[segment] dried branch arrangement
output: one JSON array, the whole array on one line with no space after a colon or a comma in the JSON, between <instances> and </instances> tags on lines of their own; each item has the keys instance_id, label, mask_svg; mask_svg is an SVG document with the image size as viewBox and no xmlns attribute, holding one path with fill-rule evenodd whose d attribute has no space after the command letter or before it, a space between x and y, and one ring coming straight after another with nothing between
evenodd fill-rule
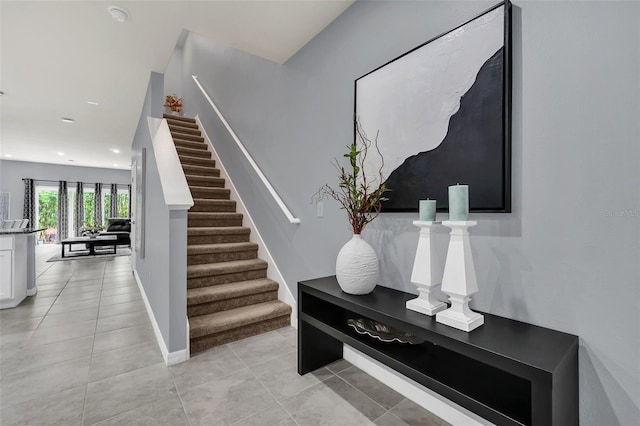
<instances>
[{"instance_id":1,"label":"dried branch arrangement","mask_svg":"<svg viewBox=\"0 0 640 426\"><path fill-rule=\"evenodd\" d=\"M336 200L348 214L348 219L354 234L360 234L366 225L373 220L380 214L382 207L382 202L388 200L384 195L388 190L382 172L384 164L384 159L378 148L378 133L373 141L369 140L356 117L355 124L357 140L348 147L348 152L343 156L349 160L350 169L340 165L337 158L334 164L339 173L339 189L335 190L327 184L323 185L312 198L312 202L318 201L328 196ZM369 179L364 168L364 163L372 146L382 159L380 167L377 172L377 181Z\"/></svg>"},{"instance_id":2,"label":"dried branch arrangement","mask_svg":"<svg viewBox=\"0 0 640 426\"><path fill-rule=\"evenodd\" d=\"M180 112L183 106L183 100L182 98L178 98L176 94L171 95L167 95L165 99L165 104L164 102L163 107L166 107L171 109L171 111L176 112Z\"/></svg>"}]
</instances>

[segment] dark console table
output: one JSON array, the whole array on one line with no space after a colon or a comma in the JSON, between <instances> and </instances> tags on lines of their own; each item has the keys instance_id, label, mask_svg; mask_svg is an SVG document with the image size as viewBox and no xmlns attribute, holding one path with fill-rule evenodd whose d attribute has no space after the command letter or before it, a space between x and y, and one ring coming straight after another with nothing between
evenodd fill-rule
<instances>
[{"instance_id":1,"label":"dark console table","mask_svg":"<svg viewBox=\"0 0 640 426\"><path fill-rule=\"evenodd\" d=\"M405 309L405 302L415 295L379 286L371 293L363 296L354 296L342 292L334 276L298 283L298 373L304 374L342 358L343 342L349 345L497 425L554 425L563 426L578 425L578 337L564 333L484 313L485 324L469 334L436 322L435 318ZM368 318L423 338L427 342L416 345L383 342L358 333L347 325L347 320L353 318Z\"/></svg>"}]
</instances>

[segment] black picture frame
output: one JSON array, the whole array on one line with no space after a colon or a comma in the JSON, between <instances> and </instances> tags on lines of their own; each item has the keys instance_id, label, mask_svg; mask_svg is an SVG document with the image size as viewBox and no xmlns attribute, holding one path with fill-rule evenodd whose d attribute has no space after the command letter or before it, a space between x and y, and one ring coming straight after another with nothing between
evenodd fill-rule
<instances>
[{"instance_id":1,"label":"black picture frame","mask_svg":"<svg viewBox=\"0 0 640 426\"><path fill-rule=\"evenodd\" d=\"M450 30L433 38L356 79L354 83L354 112L369 135L379 129L376 120L369 122L361 114L363 107L374 94L371 90L366 94L368 80L380 71L390 74L389 67L421 53L421 49L435 49L470 28L479 27L490 16L495 16L496 23L500 17L499 12L503 7L502 24L502 46L482 64L471 87L459 99L459 109L449 117L445 136L436 147L406 157L400 156L402 163L384 177L391 191L385 195L390 199L383 203L383 212L418 212L419 199L437 199L437 212L448 211L448 185L469 184L470 212L507 213L512 212L511 191L511 137L512 47L511 2L506 0L497 4ZM386 132L381 131L378 142L384 155L385 149L396 149L397 138L393 131L403 132L402 115L390 119L395 127ZM398 91L399 102L409 105L414 94L407 89ZM387 97L377 99L377 116L384 118ZM415 141L412 148L420 148L421 142ZM456 65L452 58L445 58L450 59L447 63Z\"/></svg>"}]
</instances>

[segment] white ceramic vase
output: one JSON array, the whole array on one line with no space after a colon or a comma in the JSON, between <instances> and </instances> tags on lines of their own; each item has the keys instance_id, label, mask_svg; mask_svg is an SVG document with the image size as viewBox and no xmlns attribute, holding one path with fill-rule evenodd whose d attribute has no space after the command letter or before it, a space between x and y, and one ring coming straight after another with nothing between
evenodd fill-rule
<instances>
[{"instance_id":1,"label":"white ceramic vase","mask_svg":"<svg viewBox=\"0 0 640 426\"><path fill-rule=\"evenodd\" d=\"M363 240L359 234L354 234L351 240L344 245L338 254L336 264L336 274L337 280L342 290L346 293L357 295L361 295L369 293L374 289L378 282L379 276L379 268L377 256L374 250L367 242Z\"/></svg>"}]
</instances>

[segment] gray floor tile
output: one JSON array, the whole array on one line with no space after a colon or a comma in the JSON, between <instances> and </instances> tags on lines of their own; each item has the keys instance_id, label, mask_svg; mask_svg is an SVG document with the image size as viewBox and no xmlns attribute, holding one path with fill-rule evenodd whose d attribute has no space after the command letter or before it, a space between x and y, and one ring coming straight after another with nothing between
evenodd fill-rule
<instances>
[{"instance_id":1,"label":"gray floor tile","mask_svg":"<svg viewBox=\"0 0 640 426\"><path fill-rule=\"evenodd\" d=\"M115 304L128 303L142 300L141 296L137 291L132 293L124 294L119 295L109 296L102 295L101 299L100 306L115 305Z\"/></svg>"},{"instance_id":2,"label":"gray floor tile","mask_svg":"<svg viewBox=\"0 0 640 426\"><path fill-rule=\"evenodd\" d=\"M96 320L90 320L77 323L49 327L35 330L29 341L28 346L36 346L84 337L93 335L95 331Z\"/></svg>"},{"instance_id":3,"label":"gray floor tile","mask_svg":"<svg viewBox=\"0 0 640 426\"><path fill-rule=\"evenodd\" d=\"M206 382L236 373L246 368L236 355L225 345L208 350L192 357L187 361L169 367L177 387L178 391L182 393L189 389Z\"/></svg>"},{"instance_id":4,"label":"gray floor tile","mask_svg":"<svg viewBox=\"0 0 640 426\"><path fill-rule=\"evenodd\" d=\"M121 270L113 270L105 271L104 275L104 279L116 277L120 278L121 277L133 277L132 271L130 270L123 269Z\"/></svg>"},{"instance_id":5,"label":"gray floor tile","mask_svg":"<svg viewBox=\"0 0 640 426\"><path fill-rule=\"evenodd\" d=\"M157 344L154 340L153 341L137 344L99 353L93 353L89 375L89 381L92 382L100 380L153 365L164 361Z\"/></svg>"},{"instance_id":6,"label":"gray floor tile","mask_svg":"<svg viewBox=\"0 0 640 426\"><path fill-rule=\"evenodd\" d=\"M229 345L240 359L249 366L258 364L296 350L296 348L291 342L276 331L266 333L231 343Z\"/></svg>"},{"instance_id":7,"label":"gray floor tile","mask_svg":"<svg viewBox=\"0 0 640 426\"><path fill-rule=\"evenodd\" d=\"M412 401L407 399L405 399L392 409L389 412L410 426L450 426L450 424Z\"/></svg>"},{"instance_id":8,"label":"gray floor tile","mask_svg":"<svg viewBox=\"0 0 640 426\"><path fill-rule=\"evenodd\" d=\"M322 368L310 373L300 376L297 372L297 352L292 352L275 359L250 367L253 372L258 379L277 400L281 401L302 391L334 375L327 368Z\"/></svg>"},{"instance_id":9,"label":"gray floor tile","mask_svg":"<svg viewBox=\"0 0 640 426\"><path fill-rule=\"evenodd\" d=\"M138 311L140 312L135 312L99 318L97 325L96 333L101 333L134 326L138 325L149 324L150 320L146 311Z\"/></svg>"},{"instance_id":10,"label":"gray floor tile","mask_svg":"<svg viewBox=\"0 0 640 426\"><path fill-rule=\"evenodd\" d=\"M370 424L370 426L407 426L407 424L401 420L391 414L387 412Z\"/></svg>"},{"instance_id":11,"label":"gray floor tile","mask_svg":"<svg viewBox=\"0 0 640 426\"><path fill-rule=\"evenodd\" d=\"M97 319L98 311L98 307L86 309L71 312L67 312L55 314L50 314L46 316L39 326L39 329L62 325L71 324L90 320Z\"/></svg>"},{"instance_id":12,"label":"gray floor tile","mask_svg":"<svg viewBox=\"0 0 640 426\"><path fill-rule=\"evenodd\" d=\"M21 305L42 306L51 306L55 301L58 298L54 296L40 296L39 294L35 294L37 295L28 297L23 301Z\"/></svg>"},{"instance_id":13,"label":"gray floor tile","mask_svg":"<svg viewBox=\"0 0 640 426\"><path fill-rule=\"evenodd\" d=\"M55 290L62 289L66 286L66 282L53 283L49 284L44 283L40 280L38 280L37 284L38 292L42 291Z\"/></svg>"},{"instance_id":14,"label":"gray floor tile","mask_svg":"<svg viewBox=\"0 0 640 426\"><path fill-rule=\"evenodd\" d=\"M119 348L125 347L155 340L155 336L152 328L149 323L143 325L135 326L97 334L95 335L94 348L94 354Z\"/></svg>"},{"instance_id":15,"label":"gray floor tile","mask_svg":"<svg viewBox=\"0 0 640 426\"><path fill-rule=\"evenodd\" d=\"M379 404L388 410L397 405L404 397L395 391L369 375L363 371L353 366L344 370L338 374L339 376L350 384L364 393Z\"/></svg>"},{"instance_id":16,"label":"gray floor tile","mask_svg":"<svg viewBox=\"0 0 640 426\"><path fill-rule=\"evenodd\" d=\"M77 426L81 424L86 385L84 384L79 386L40 398L36 402L32 401L10 407L0 411L0 424L10 426L56 425L73 426Z\"/></svg>"},{"instance_id":17,"label":"gray floor tile","mask_svg":"<svg viewBox=\"0 0 640 426\"><path fill-rule=\"evenodd\" d=\"M233 424L233 426L296 426L296 424L293 420L283 408L276 404L239 422Z\"/></svg>"},{"instance_id":18,"label":"gray floor tile","mask_svg":"<svg viewBox=\"0 0 640 426\"><path fill-rule=\"evenodd\" d=\"M83 424L90 425L155 401L175 396L176 392L171 376L163 362L154 365L88 384Z\"/></svg>"},{"instance_id":19,"label":"gray floor tile","mask_svg":"<svg viewBox=\"0 0 640 426\"><path fill-rule=\"evenodd\" d=\"M5 334L0 334L0 354L4 351L12 351L21 349L27 343L29 339L32 335L34 331L32 330L27 331Z\"/></svg>"},{"instance_id":20,"label":"gray floor tile","mask_svg":"<svg viewBox=\"0 0 640 426\"><path fill-rule=\"evenodd\" d=\"M104 281L103 284L103 291L106 290L110 289L123 288L131 288L140 289L135 281L136 280L117 280L115 281Z\"/></svg>"},{"instance_id":21,"label":"gray floor tile","mask_svg":"<svg viewBox=\"0 0 640 426\"><path fill-rule=\"evenodd\" d=\"M56 297L61 293L62 289L63 288L58 288L56 289L42 290L38 289L38 294L42 297Z\"/></svg>"},{"instance_id":22,"label":"gray floor tile","mask_svg":"<svg viewBox=\"0 0 640 426\"><path fill-rule=\"evenodd\" d=\"M64 303L74 302L79 301L91 299L95 299L100 298L100 290L89 291L76 293L69 293L59 294L57 302Z\"/></svg>"},{"instance_id":23,"label":"gray floor tile","mask_svg":"<svg viewBox=\"0 0 640 426\"><path fill-rule=\"evenodd\" d=\"M346 369L352 366L352 364L347 361L343 359L334 362L326 366L329 370L336 374L337 374Z\"/></svg>"},{"instance_id":24,"label":"gray floor tile","mask_svg":"<svg viewBox=\"0 0 640 426\"><path fill-rule=\"evenodd\" d=\"M30 305L22 306L19 305L18 307L0 310L0 322L6 320L19 319L23 319L41 317L45 315L51 307L47 306L28 306Z\"/></svg>"},{"instance_id":25,"label":"gray floor tile","mask_svg":"<svg viewBox=\"0 0 640 426\"><path fill-rule=\"evenodd\" d=\"M89 286L102 285L103 282L102 279L96 279L92 280L85 280L69 281L67 284L66 288L86 287Z\"/></svg>"},{"instance_id":26,"label":"gray floor tile","mask_svg":"<svg viewBox=\"0 0 640 426\"><path fill-rule=\"evenodd\" d=\"M291 344L295 345L296 349L297 347L297 343L298 333L296 328L290 326L288 327L287 327L276 330L277 332L287 338Z\"/></svg>"},{"instance_id":27,"label":"gray floor tile","mask_svg":"<svg viewBox=\"0 0 640 426\"><path fill-rule=\"evenodd\" d=\"M0 319L0 336L4 336L10 334L21 333L23 332L35 330L43 319L43 317L37 317L33 318L28 318L6 319Z\"/></svg>"},{"instance_id":28,"label":"gray floor tile","mask_svg":"<svg viewBox=\"0 0 640 426\"><path fill-rule=\"evenodd\" d=\"M45 345L34 346L29 343L21 350L16 352L19 360L13 371L16 373L33 370L49 365L81 358L85 358L91 355L93 343L93 335L88 336Z\"/></svg>"},{"instance_id":29,"label":"gray floor tile","mask_svg":"<svg viewBox=\"0 0 640 426\"><path fill-rule=\"evenodd\" d=\"M99 299L91 299L87 300L72 302L64 302L56 301L51 307L51 309L48 314L50 315L76 311L81 310L98 307L99 305Z\"/></svg>"},{"instance_id":30,"label":"gray floor tile","mask_svg":"<svg viewBox=\"0 0 640 426\"><path fill-rule=\"evenodd\" d=\"M114 305L109 305L100 307L99 314L99 318L128 313L135 312L145 311L145 306L143 301L134 301L136 302L122 303Z\"/></svg>"},{"instance_id":31,"label":"gray floor tile","mask_svg":"<svg viewBox=\"0 0 640 426\"><path fill-rule=\"evenodd\" d=\"M176 395L168 398L159 400L121 414L96 424L96 426L172 426L189 426L187 418L180 401Z\"/></svg>"},{"instance_id":32,"label":"gray floor tile","mask_svg":"<svg viewBox=\"0 0 640 426\"><path fill-rule=\"evenodd\" d=\"M103 288L101 296L103 297L114 296L125 294L134 293L139 293L139 290L137 286L132 285L130 286L117 287L109 288Z\"/></svg>"},{"instance_id":33,"label":"gray floor tile","mask_svg":"<svg viewBox=\"0 0 640 426\"><path fill-rule=\"evenodd\" d=\"M381 416L386 410L338 377L332 377L288 399L282 403L283 406L299 426L336 425L346 426L366 425Z\"/></svg>"},{"instance_id":34,"label":"gray floor tile","mask_svg":"<svg viewBox=\"0 0 640 426\"><path fill-rule=\"evenodd\" d=\"M61 295L74 294L82 293L91 292L101 291L102 287L101 283L97 284L66 287L62 290Z\"/></svg>"},{"instance_id":35,"label":"gray floor tile","mask_svg":"<svg viewBox=\"0 0 640 426\"><path fill-rule=\"evenodd\" d=\"M210 381L190 389L180 396L192 426L203 425L230 425L255 413L273 404L275 400L260 384L247 369L227 377Z\"/></svg>"},{"instance_id":36,"label":"gray floor tile","mask_svg":"<svg viewBox=\"0 0 640 426\"><path fill-rule=\"evenodd\" d=\"M30 401L46 397L70 388L86 384L87 382L90 358L84 358L57 364L55 369L47 366L32 371L5 376L0 384L0 392L3 396L0 399L0 408L4 408Z\"/></svg>"}]
</instances>

